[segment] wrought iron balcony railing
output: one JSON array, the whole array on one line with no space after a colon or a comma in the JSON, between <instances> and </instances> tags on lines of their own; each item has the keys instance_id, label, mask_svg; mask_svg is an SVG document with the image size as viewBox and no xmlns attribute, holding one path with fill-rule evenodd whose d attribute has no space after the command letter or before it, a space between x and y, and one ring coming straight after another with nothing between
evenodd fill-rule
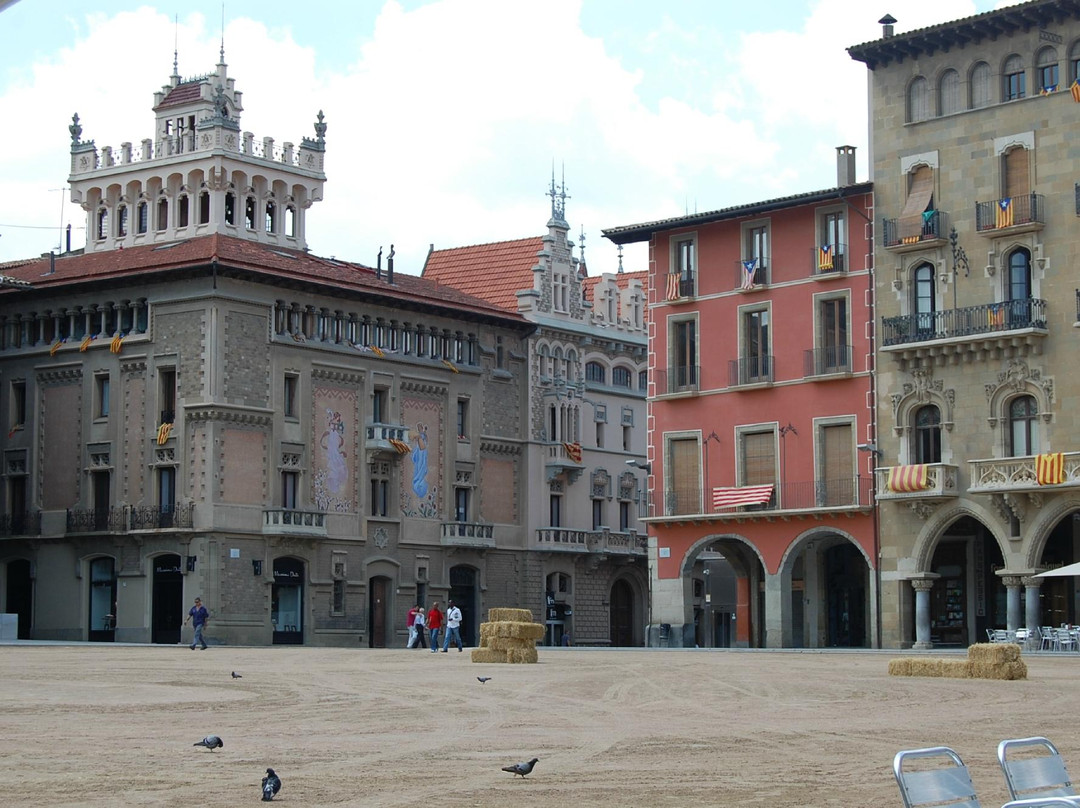
<instances>
[{"instance_id":1,"label":"wrought iron balcony railing","mask_svg":"<svg viewBox=\"0 0 1080 808\"><path fill-rule=\"evenodd\" d=\"M773 382L773 356L763 354L736 360L729 360L729 386L733 387L742 385L763 384Z\"/></svg>"},{"instance_id":2,"label":"wrought iron balcony railing","mask_svg":"<svg viewBox=\"0 0 1080 808\"><path fill-rule=\"evenodd\" d=\"M770 499L764 503L723 508L713 507L712 491L691 487L654 491L649 517L656 518L687 516L728 516L745 518L756 513L771 514L777 511L812 511L820 509L866 509L873 505L873 478L856 475L849 478L782 483L775 484Z\"/></svg>"},{"instance_id":3,"label":"wrought iron balcony railing","mask_svg":"<svg viewBox=\"0 0 1080 808\"><path fill-rule=\"evenodd\" d=\"M753 266L748 269L747 262L755 259L740 260L735 262L735 270L734 289L740 289L749 288L753 286L761 286L770 284L769 259L758 258Z\"/></svg>"},{"instance_id":4,"label":"wrought iron balcony railing","mask_svg":"<svg viewBox=\"0 0 1080 808\"><path fill-rule=\"evenodd\" d=\"M128 517L127 508L121 507L110 507L97 509L67 510L66 528L68 533L93 532L126 532L128 528Z\"/></svg>"},{"instance_id":5,"label":"wrought iron balcony railing","mask_svg":"<svg viewBox=\"0 0 1080 808\"><path fill-rule=\"evenodd\" d=\"M41 531L41 511L28 511L19 513L7 514L0 514L0 535L16 536L21 535L39 535Z\"/></svg>"},{"instance_id":6,"label":"wrought iron balcony railing","mask_svg":"<svg viewBox=\"0 0 1080 808\"><path fill-rule=\"evenodd\" d=\"M827 245L815 246L811 251L811 275L818 276L846 272L848 268L847 263L847 244L836 243Z\"/></svg>"},{"instance_id":7,"label":"wrought iron balcony railing","mask_svg":"<svg viewBox=\"0 0 1080 808\"><path fill-rule=\"evenodd\" d=\"M654 370L656 382L656 394L659 395L692 392L700 389L700 366L696 365L673 366L663 370Z\"/></svg>"},{"instance_id":8,"label":"wrought iron balcony railing","mask_svg":"<svg viewBox=\"0 0 1080 808\"><path fill-rule=\"evenodd\" d=\"M135 530L174 528L188 528L192 527L193 504L174 503L170 505L130 508L130 529Z\"/></svg>"},{"instance_id":9,"label":"wrought iron balcony railing","mask_svg":"<svg viewBox=\"0 0 1080 808\"><path fill-rule=\"evenodd\" d=\"M948 227L948 218L946 212L938 210L923 213L921 225L917 224L910 225L906 222L901 223L899 219L883 219L883 246L887 248L917 246L925 242L930 242L947 239Z\"/></svg>"},{"instance_id":10,"label":"wrought iron balcony railing","mask_svg":"<svg viewBox=\"0 0 1080 808\"><path fill-rule=\"evenodd\" d=\"M912 314L882 319L882 346L887 346L946 339L953 339L975 335L1031 328L1046 329L1047 304L1044 300L1029 298L926 313Z\"/></svg>"},{"instance_id":11,"label":"wrought iron balcony railing","mask_svg":"<svg viewBox=\"0 0 1080 808\"><path fill-rule=\"evenodd\" d=\"M810 377L844 373L850 373L852 369L852 347L848 345L836 345L806 350L804 352L804 377Z\"/></svg>"},{"instance_id":12,"label":"wrought iron balcony railing","mask_svg":"<svg viewBox=\"0 0 1080 808\"><path fill-rule=\"evenodd\" d=\"M976 203L976 232L985 232L1025 225L1045 225L1043 195L1032 193L1013 197Z\"/></svg>"}]
</instances>

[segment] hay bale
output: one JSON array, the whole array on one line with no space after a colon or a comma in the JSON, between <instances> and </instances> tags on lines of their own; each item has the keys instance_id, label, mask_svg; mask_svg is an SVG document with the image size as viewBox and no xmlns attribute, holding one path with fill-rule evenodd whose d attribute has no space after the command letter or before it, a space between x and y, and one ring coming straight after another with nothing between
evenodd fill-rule
<instances>
[{"instance_id":1,"label":"hay bale","mask_svg":"<svg viewBox=\"0 0 1080 808\"><path fill-rule=\"evenodd\" d=\"M506 651L506 661L509 663L526 664L534 664L538 662L538 653L535 647L528 648L510 649Z\"/></svg>"},{"instance_id":2,"label":"hay bale","mask_svg":"<svg viewBox=\"0 0 1080 808\"><path fill-rule=\"evenodd\" d=\"M1027 678L1027 667L1025 662L1019 661L1000 663L971 662L972 677L976 678L996 680L1018 680Z\"/></svg>"},{"instance_id":3,"label":"hay bale","mask_svg":"<svg viewBox=\"0 0 1080 808\"><path fill-rule=\"evenodd\" d=\"M527 609L507 608L491 608L489 611L489 621L494 622L520 622L533 623L533 616L531 610Z\"/></svg>"},{"instance_id":4,"label":"hay bale","mask_svg":"<svg viewBox=\"0 0 1080 808\"><path fill-rule=\"evenodd\" d=\"M498 623L489 624L492 628L487 636L530 640L534 641L543 638L546 628L540 623L503 621Z\"/></svg>"},{"instance_id":5,"label":"hay bale","mask_svg":"<svg viewBox=\"0 0 1080 808\"><path fill-rule=\"evenodd\" d=\"M1021 657L1021 647L1014 643L981 643L968 646L968 657L969 661L993 664L1004 664L1019 661Z\"/></svg>"},{"instance_id":6,"label":"hay bale","mask_svg":"<svg viewBox=\"0 0 1080 808\"><path fill-rule=\"evenodd\" d=\"M488 647L496 651L507 651L515 649L535 648L535 641L533 640L504 637L494 637L489 640Z\"/></svg>"},{"instance_id":7,"label":"hay bale","mask_svg":"<svg viewBox=\"0 0 1080 808\"><path fill-rule=\"evenodd\" d=\"M891 676L912 676L912 664L915 660L908 658L899 658L888 661L888 674Z\"/></svg>"},{"instance_id":8,"label":"hay bale","mask_svg":"<svg viewBox=\"0 0 1080 808\"><path fill-rule=\"evenodd\" d=\"M903 658L890 660L888 668L889 676L917 676L943 678L1014 680L1027 679L1027 665L1020 658L1020 646L1008 643L996 644L983 643L969 646L967 660L956 660L925 658Z\"/></svg>"},{"instance_id":9,"label":"hay bale","mask_svg":"<svg viewBox=\"0 0 1080 808\"><path fill-rule=\"evenodd\" d=\"M495 651L488 648L477 648L471 650L471 661L474 663L503 663L507 662L507 657L505 652Z\"/></svg>"}]
</instances>

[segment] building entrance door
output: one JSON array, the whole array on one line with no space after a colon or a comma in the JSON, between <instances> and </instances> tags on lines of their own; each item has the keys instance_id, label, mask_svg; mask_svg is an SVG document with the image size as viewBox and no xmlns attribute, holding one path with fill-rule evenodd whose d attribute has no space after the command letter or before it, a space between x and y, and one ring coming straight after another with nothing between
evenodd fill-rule
<instances>
[{"instance_id":1,"label":"building entrance door","mask_svg":"<svg viewBox=\"0 0 1080 808\"><path fill-rule=\"evenodd\" d=\"M18 639L30 639L33 584L31 576L31 566L29 560L19 559L8 563L6 579L6 600L5 613L18 614L18 622L17 635Z\"/></svg>"},{"instance_id":2,"label":"building entrance door","mask_svg":"<svg viewBox=\"0 0 1080 808\"><path fill-rule=\"evenodd\" d=\"M612 587L610 597L610 642L612 647L625 647L634 645L633 630L634 620L633 593L629 584L624 580L617 580Z\"/></svg>"},{"instance_id":3,"label":"building entrance door","mask_svg":"<svg viewBox=\"0 0 1080 808\"><path fill-rule=\"evenodd\" d=\"M273 644L303 644L303 586L304 562L298 559L283 557L274 560L273 568L274 580L272 591L271 619L273 626Z\"/></svg>"},{"instance_id":4,"label":"building entrance door","mask_svg":"<svg viewBox=\"0 0 1080 808\"><path fill-rule=\"evenodd\" d=\"M157 644L179 644L181 639L181 627L184 615L183 590L183 578L181 568L181 559L179 555L169 554L155 557L154 561L151 626L151 642Z\"/></svg>"},{"instance_id":5,"label":"building entrance door","mask_svg":"<svg viewBox=\"0 0 1080 808\"><path fill-rule=\"evenodd\" d=\"M369 618L368 628L369 638L369 647L376 648L387 648L387 622L388 612L387 601L390 589L390 579L382 576L370 578L369 591L369 606L368 610Z\"/></svg>"}]
</instances>

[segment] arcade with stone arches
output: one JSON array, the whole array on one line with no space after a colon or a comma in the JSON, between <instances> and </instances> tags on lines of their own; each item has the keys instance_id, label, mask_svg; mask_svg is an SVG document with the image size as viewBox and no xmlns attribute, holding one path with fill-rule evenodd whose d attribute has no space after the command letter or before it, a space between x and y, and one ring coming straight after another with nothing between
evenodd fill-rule
<instances>
[{"instance_id":1,"label":"arcade with stone arches","mask_svg":"<svg viewBox=\"0 0 1080 808\"><path fill-rule=\"evenodd\" d=\"M901 581L900 645L920 649L939 647L960 647L987 641L988 631L1003 629L1014 632L1020 629L1034 630L1075 623L1078 615L1075 578L1037 578L1036 573L1073 563L1080 558L1080 498L1072 497L1046 503L1040 496L1035 503L1026 495L996 494L992 498L995 512L975 502L960 501L928 519L917 537L912 556L914 571Z\"/></svg>"}]
</instances>

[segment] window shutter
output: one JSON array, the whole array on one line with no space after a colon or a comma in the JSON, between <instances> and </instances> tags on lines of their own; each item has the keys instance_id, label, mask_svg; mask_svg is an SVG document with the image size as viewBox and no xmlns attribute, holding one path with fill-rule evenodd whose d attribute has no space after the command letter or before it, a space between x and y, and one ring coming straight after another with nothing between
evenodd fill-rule
<instances>
[{"instance_id":1,"label":"window shutter","mask_svg":"<svg viewBox=\"0 0 1080 808\"><path fill-rule=\"evenodd\" d=\"M928 209L932 199L934 187L934 180L933 169L925 165L920 165L910 174L910 186L907 200L899 218L899 235L901 239L918 237L922 234L923 222L922 213Z\"/></svg>"},{"instance_id":2,"label":"window shutter","mask_svg":"<svg viewBox=\"0 0 1080 808\"><path fill-rule=\"evenodd\" d=\"M852 429L850 424L840 424L825 427L822 431L824 446L824 479L819 486L824 488L824 506L831 506L850 504L853 500L853 487L852 482L854 474L852 454Z\"/></svg>"},{"instance_id":3,"label":"window shutter","mask_svg":"<svg viewBox=\"0 0 1080 808\"><path fill-rule=\"evenodd\" d=\"M1005 190L1004 194L1005 198L1015 198L1024 196L1030 193L1030 187L1028 167L1028 154L1026 148L1016 147L1007 152L1004 158L1005 179L1004 186Z\"/></svg>"},{"instance_id":4,"label":"window shutter","mask_svg":"<svg viewBox=\"0 0 1080 808\"><path fill-rule=\"evenodd\" d=\"M740 484L744 486L776 483L775 436L773 432L747 433L742 439L743 445L743 455L744 477Z\"/></svg>"},{"instance_id":5,"label":"window shutter","mask_svg":"<svg viewBox=\"0 0 1080 808\"><path fill-rule=\"evenodd\" d=\"M671 493L674 499L675 513L697 513L701 511L699 490L700 482L700 455L697 439L678 439L670 441L671 473Z\"/></svg>"}]
</instances>

